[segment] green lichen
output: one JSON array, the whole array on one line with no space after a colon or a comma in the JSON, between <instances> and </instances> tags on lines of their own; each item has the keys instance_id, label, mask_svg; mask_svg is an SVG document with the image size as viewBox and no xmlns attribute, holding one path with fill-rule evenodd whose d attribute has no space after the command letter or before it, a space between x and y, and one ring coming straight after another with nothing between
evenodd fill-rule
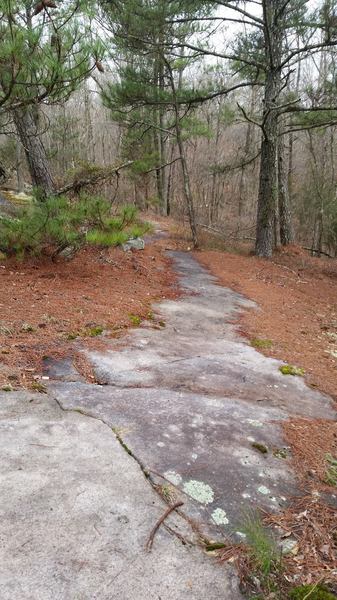
<instances>
[{"instance_id":1,"label":"green lichen","mask_svg":"<svg viewBox=\"0 0 337 600\"><path fill-rule=\"evenodd\" d=\"M252 347L260 349L266 349L271 348L273 344L272 340L267 339L253 338L250 342Z\"/></svg>"},{"instance_id":2,"label":"green lichen","mask_svg":"<svg viewBox=\"0 0 337 600\"><path fill-rule=\"evenodd\" d=\"M162 320L161 319L158 323L161 328L162 326L162 328L166 327L166 323Z\"/></svg>"},{"instance_id":3,"label":"green lichen","mask_svg":"<svg viewBox=\"0 0 337 600\"><path fill-rule=\"evenodd\" d=\"M263 454L267 454L268 452L268 447L263 443L258 442L254 442L251 444L253 448L257 450L261 453Z\"/></svg>"},{"instance_id":4,"label":"green lichen","mask_svg":"<svg viewBox=\"0 0 337 600\"><path fill-rule=\"evenodd\" d=\"M303 585L294 589L290 592L289 597L292 600L305 600L303 599L312 600L336 600L336 596L330 592L325 586L319 585Z\"/></svg>"},{"instance_id":5,"label":"green lichen","mask_svg":"<svg viewBox=\"0 0 337 600\"><path fill-rule=\"evenodd\" d=\"M128 315L128 316L133 326L139 326L141 322L141 317L137 315L131 314Z\"/></svg>"},{"instance_id":6,"label":"green lichen","mask_svg":"<svg viewBox=\"0 0 337 600\"><path fill-rule=\"evenodd\" d=\"M13 391L13 387L9 384L7 384L1 387L2 391L6 392L10 392Z\"/></svg>"},{"instance_id":7,"label":"green lichen","mask_svg":"<svg viewBox=\"0 0 337 600\"><path fill-rule=\"evenodd\" d=\"M280 367L279 366L279 371L284 375L300 376L304 376L305 372L306 371L302 368L287 364Z\"/></svg>"}]
</instances>

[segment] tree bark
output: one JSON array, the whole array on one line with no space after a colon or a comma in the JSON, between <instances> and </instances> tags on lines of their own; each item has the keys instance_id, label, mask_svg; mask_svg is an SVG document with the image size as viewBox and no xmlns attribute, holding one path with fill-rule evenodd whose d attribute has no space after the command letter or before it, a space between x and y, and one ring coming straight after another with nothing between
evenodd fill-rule
<instances>
[{"instance_id":1,"label":"tree bark","mask_svg":"<svg viewBox=\"0 0 337 600\"><path fill-rule=\"evenodd\" d=\"M256 240L255 252L257 256L269 258L273 255L275 214L277 199L277 152L278 130L278 113L277 106L281 85L281 71L279 67L281 60L282 27L277 16L278 0L263 0L264 21L265 54L267 66L264 99L263 122L263 135L261 147L261 154L257 217Z\"/></svg>"},{"instance_id":2,"label":"tree bark","mask_svg":"<svg viewBox=\"0 0 337 600\"><path fill-rule=\"evenodd\" d=\"M264 133L261 148L261 154L257 219L255 255L268 258L272 256L274 243L274 227L277 191L277 170L276 166L277 156L277 115L275 110L270 110L276 90L274 73L270 73L266 84L264 118Z\"/></svg>"},{"instance_id":3,"label":"tree bark","mask_svg":"<svg viewBox=\"0 0 337 600\"><path fill-rule=\"evenodd\" d=\"M290 204L288 184L288 174L285 161L285 144L284 135L280 135L278 141L278 197L279 219L280 237L281 245L285 246L294 242L294 233L292 225L292 218Z\"/></svg>"},{"instance_id":4,"label":"tree bark","mask_svg":"<svg viewBox=\"0 0 337 600\"><path fill-rule=\"evenodd\" d=\"M33 186L37 188L42 197L46 197L53 194L54 190L54 184L50 169L48 160L45 149L38 131L34 114L31 108L24 108L13 111L13 117L17 132L24 149Z\"/></svg>"}]
</instances>

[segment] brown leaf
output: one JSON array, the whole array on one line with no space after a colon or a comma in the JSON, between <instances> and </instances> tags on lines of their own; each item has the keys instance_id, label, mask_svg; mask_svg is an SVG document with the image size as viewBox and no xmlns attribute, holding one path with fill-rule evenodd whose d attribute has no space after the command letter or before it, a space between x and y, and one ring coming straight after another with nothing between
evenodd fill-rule
<instances>
[{"instance_id":1,"label":"brown leaf","mask_svg":"<svg viewBox=\"0 0 337 600\"><path fill-rule=\"evenodd\" d=\"M100 71L98 72L104 73L105 71L105 70L101 62L97 60L96 60L95 64L96 68Z\"/></svg>"},{"instance_id":2,"label":"brown leaf","mask_svg":"<svg viewBox=\"0 0 337 600\"><path fill-rule=\"evenodd\" d=\"M35 10L34 8L33 16L35 16L41 12L44 8L44 3L41 1L35 5Z\"/></svg>"}]
</instances>

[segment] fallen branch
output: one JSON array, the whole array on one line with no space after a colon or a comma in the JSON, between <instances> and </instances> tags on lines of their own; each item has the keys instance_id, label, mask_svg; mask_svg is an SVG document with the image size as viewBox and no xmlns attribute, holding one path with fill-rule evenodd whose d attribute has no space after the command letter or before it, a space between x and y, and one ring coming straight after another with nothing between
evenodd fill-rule
<instances>
[{"instance_id":1,"label":"fallen branch","mask_svg":"<svg viewBox=\"0 0 337 600\"><path fill-rule=\"evenodd\" d=\"M151 551L155 535L160 526L171 513L172 512L184 504L182 501L178 501L180 502L177 502L173 505L168 507L167 509L158 521L157 521L150 534L148 540L146 544L146 549L149 553Z\"/></svg>"},{"instance_id":2,"label":"fallen branch","mask_svg":"<svg viewBox=\"0 0 337 600\"><path fill-rule=\"evenodd\" d=\"M128 161L124 163L117 167L107 168L98 169L87 176L81 179L75 179L75 181L64 186L55 192L55 195L58 196L73 191L78 192L84 187L98 183L99 181L103 181L112 177L113 176L119 176L119 171L132 165L134 161Z\"/></svg>"},{"instance_id":3,"label":"fallen branch","mask_svg":"<svg viewBox=\"0 0 337 600\"><path fill-rule=\"evenodd\" d=\"M328 257L333 259L337 257L331 255L330 254L325 252L321 250L316 249L308 247L302 246L302 248L318 255L321 254Z\"/></svg>"}]
</instances>

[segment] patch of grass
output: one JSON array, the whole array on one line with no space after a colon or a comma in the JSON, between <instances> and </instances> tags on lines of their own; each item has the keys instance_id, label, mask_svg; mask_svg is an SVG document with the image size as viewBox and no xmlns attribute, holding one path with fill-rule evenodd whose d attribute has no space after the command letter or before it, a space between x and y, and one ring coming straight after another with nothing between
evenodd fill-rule
<instances>
[{"instance_id":1,"label":"patch of grass","mask_svg":"<svg viewBox=\"0 0 337 600\"><path fill-rule=\"evenodd\" d=\"M326 457L327 467L325 475L325 480L328 485L333 486L337 486L337 459L336 459L330 455L332 454L327 454Z\"/></svg>"},{"instance_id":2,"label":"patch of grass","mask_svg":"<svg viewBox=\"0 0 337 600\"><path fill-rule=\"evenodd\" d=\"M243 524L240 525L240 531L246 535L246 541L249 547L249 551L257 571L265 580L267 578L274 572L281 569L281 555L276 543L270 532L264 527L257 512L246 513Z\"/></svg>"},{"instance_id":3,"label":"patch of grass","mask_svg":"<svg viewBox=\"0 0 337 600\"><path fill-rule=\"evenodd\" d=\"M336 600L336 596L330 592L325 586L321 585L302 585L292 590L289 594L289 599L292 600Z\"/></svg>"},{"instance_id":4,"label":"patch of grass","mask_svg":"<svg viewBox=\"0 0 337 600\"><path fill-rule=\"evenodd\" d=\"M284 375L300 376L304 376L305 372L306 371L302 368L287 364L280 367L279 366L279 371Z\"/></svg>"},{"instance_id":5,"label":"patch of grass","mask_svg":"<svg viewBox=\"0 0 337 600\"><path fill-rule=\"evenodd\" d=\"M139 326L141 322L141 317L137 315L131 314L128 315L130 322L131 322L133 326Z\"/></svg>"},{"instance_id":6,"label":"patch of grass","mask_svg":"<svg viewBox=\"0 0 337 600\"><path fill-rule=\"evenodd\" d=\"M252 347L259 349L266 349L271 348L273 344L272 340L267 339L253 338L250 342Z\"/></svg>"}]
</instances>

